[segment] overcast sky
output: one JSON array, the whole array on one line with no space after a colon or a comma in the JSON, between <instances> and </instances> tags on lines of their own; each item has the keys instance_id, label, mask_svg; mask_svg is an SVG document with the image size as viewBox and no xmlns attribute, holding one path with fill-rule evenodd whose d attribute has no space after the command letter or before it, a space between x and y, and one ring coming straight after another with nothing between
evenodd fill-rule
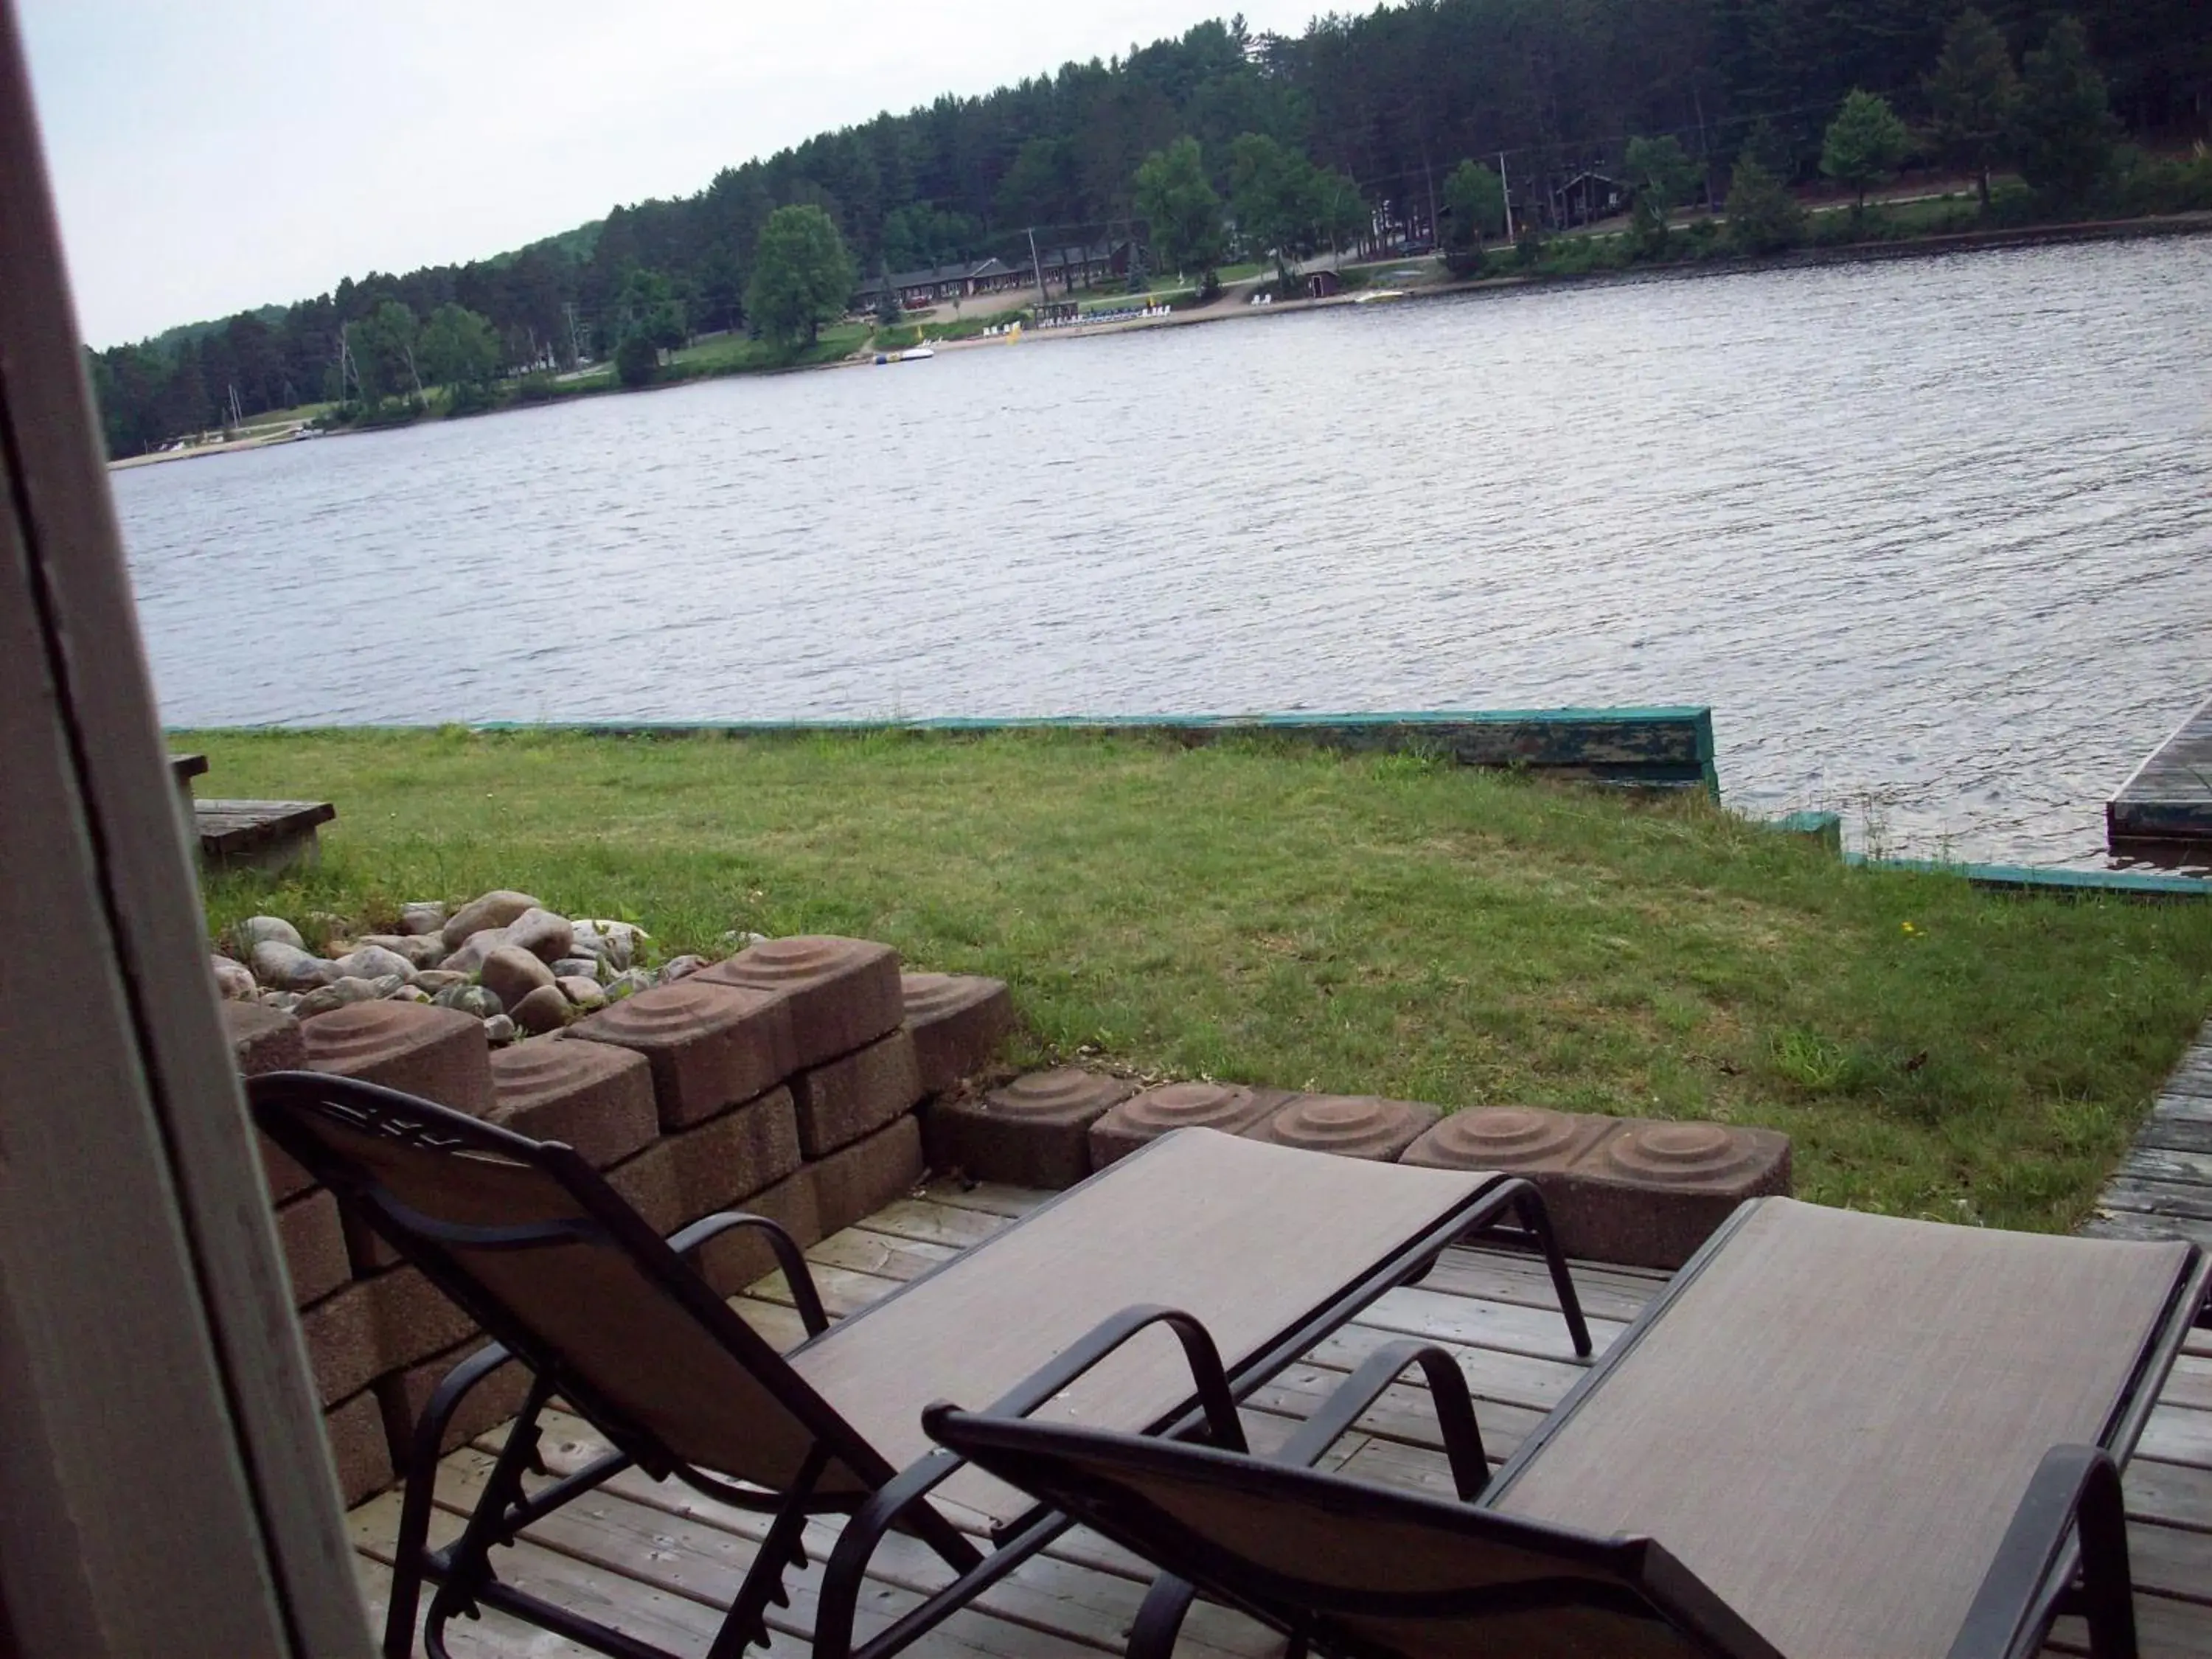
<instances>
[{"instance_id":1,"label":"overcast sky","mask_svg":"<svg viewBox=\"0 0 2212 1659\"><path fill-rule=\"evenodd\" d=\"M611 204L697 191L717 170L890 108L902 112L945 90L974 94L1073 59L1113 56L1237 8L1201 0L379 0L345 6L326 0L18 0L83 331L95 346L143 337L171 325L327 292L340 277L486 256L602 216ZM1301 32L1316 0L1243 0L1252 29Z\"/></svg>"}]
</instances>

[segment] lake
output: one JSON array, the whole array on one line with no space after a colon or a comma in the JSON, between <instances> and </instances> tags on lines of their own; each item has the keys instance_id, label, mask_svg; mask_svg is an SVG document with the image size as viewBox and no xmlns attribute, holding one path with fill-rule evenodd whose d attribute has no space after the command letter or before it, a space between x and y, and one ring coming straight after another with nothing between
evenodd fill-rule
<instances>
[{"instance_id":1,"label":"lake","mask_svg":"<svg viewBox=\"0 0 2212 1659\"><path fill-rule=\"evenodd\" d=\"M164 719L175 725L724 720L1711 704L1725 798L1753 813L1829 806L1888 852L2039 862L2100 861L2102 800L2212 684L2212 239L2175 239L1384 303L1217 325L944 352L929 363L736 380L124 471L113 477Z\"/></svg>"}]
</instances>

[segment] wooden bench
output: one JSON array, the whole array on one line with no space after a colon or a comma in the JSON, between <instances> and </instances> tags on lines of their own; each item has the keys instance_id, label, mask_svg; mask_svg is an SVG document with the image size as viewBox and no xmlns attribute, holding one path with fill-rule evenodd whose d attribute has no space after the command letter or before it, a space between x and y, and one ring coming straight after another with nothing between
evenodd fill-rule
<instances>
[{"instance_id":1,"label":"wooden bench","mask_svg":"<svg viewBox=\"0 0 2212 1659\"><path fill-rule=\"evenodd\" d=\"M180 808L193 831L202 862L214 868L253 867L273 872L314 862L319 852L319 825L336 818L335 806L326 802L194 799L193 780L206 774L210 764L204 753L170 756L170 765Z\"/></svg>"}]
</instances>

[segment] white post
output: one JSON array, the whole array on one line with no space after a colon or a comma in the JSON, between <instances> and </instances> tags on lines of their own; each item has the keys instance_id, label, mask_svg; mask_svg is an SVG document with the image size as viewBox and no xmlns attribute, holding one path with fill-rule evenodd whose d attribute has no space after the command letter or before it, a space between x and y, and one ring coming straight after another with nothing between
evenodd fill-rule
<instances>
[{"instance_id":1,"label":"white post","mask_svg":"<svg viewBox=\"0 0 2212 1659\"><path fill-rule=\"evenodd\" d=\"M1502 151L1498 154L1500 178L1504 210L1506 239L1510 241L1516 240L1510 201L1510 183L1508 179L1506 153Z\"/></svg>"}]
</instances>

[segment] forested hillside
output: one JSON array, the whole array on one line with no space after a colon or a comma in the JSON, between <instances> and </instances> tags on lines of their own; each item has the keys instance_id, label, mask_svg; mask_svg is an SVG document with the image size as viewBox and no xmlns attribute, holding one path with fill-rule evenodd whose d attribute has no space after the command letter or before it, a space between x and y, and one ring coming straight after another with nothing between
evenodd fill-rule
<instances>
[{"instance_id":1,"label":"forested hillside","mask_svg":"<svg viewBox=\"0 0 2212 1659\"><path fill-rule=\"evenodd\" d=\"M319 398L484 380L605 353L646 313L685 333L740 325L759 231L777 206L817 204L835 221L862 276L995 253L1026 264L1030 236L1066 246L1137 228L1133 180L1145 158L1188 135L1224 191L1234 139L1256 133L1349 179L1381 222L1433 226L1452 170L1470 156L1504 170L1516 216L1543 223L1576 173L1621 171L1631 140L1674 137L1715 192L1754 131L1762 160L1782 172L1817 177L1824 131L1854 88L1883 95L1918 133L1930 122L1929 77L1958 6L1950 0L1416 0L1360 15L1318 18L1301 37L1254 36L1237 20L975 96L950 96L724 169L693 197L614 208L603 222L469 264L345 279L327 295L94 354L93 368L113 453L133 453L176 434ZM2014 60L2044 42L2063 13L2080 19L2119 127L2138 143L2181 143L2204 137L2212 107L2212 8L2200 0L1983 0Z\"/></svg>"}]
</instances>

